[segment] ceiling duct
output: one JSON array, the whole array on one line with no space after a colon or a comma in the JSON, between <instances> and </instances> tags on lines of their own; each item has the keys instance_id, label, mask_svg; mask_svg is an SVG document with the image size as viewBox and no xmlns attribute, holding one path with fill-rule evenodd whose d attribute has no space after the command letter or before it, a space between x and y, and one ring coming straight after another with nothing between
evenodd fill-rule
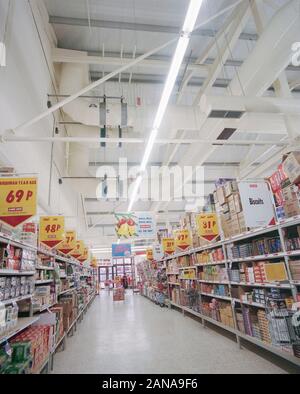
<instances>
[{"instance_id":1,"label":"ceiling duct","mask_svg":"<svg viewBox=\"0 0 300 394\"><path fill-rule=\"evenodd\" d=\"M300 109L300 101L293 99L287 99L268 97L223 96L213 96L203 95L200 102L200 111L210 118L235 119L240 119L246 112L255 113L266 113L266 117L268 113L282 114L299 115Z\"/></svg>"}]
</instances>

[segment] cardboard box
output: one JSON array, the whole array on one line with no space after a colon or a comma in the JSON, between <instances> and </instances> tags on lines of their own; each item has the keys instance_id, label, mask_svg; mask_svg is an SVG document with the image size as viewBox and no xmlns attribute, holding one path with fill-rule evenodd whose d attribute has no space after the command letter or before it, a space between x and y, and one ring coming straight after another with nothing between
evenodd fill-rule
<instances>
[{"instance_id":1,"label":"cardboard box","mask_svg":"<svg viewBox=\"0 0 300 394\"><path fill-rule=\"evenodd\" d=\"M226 203L225 193L224 191L224 187L220 186L222 187L218 187L216 191L217 197L217 201L218 201L220 205L222 205Z\"/></svg>"},{"instance_id":2,"label":"cardboard box","mask_svg":"<svg viewBox=\"0 0 300 394\"><path fill-rule=\"evenodd\" d=\"M299 190L297 186L295 185L291 185L283 189L282 190L282 197L284 202L289 202L290 200L294 200L298 199L298 194ZM281 205L280 203L279 205Z\"/></svg>"},{"instance_id":3,"label":"cardboard box","mask_svg":"<svg viewBox=\"0 0 300 394\"><path fill-rule=\"evenodd\" d=\"M234 181L230 181L226 183L224 187L225 197L229 197L230 195L238 190L237 182L233 180Z\"/></svg>"},{"instance_id":4,"label":"cardboard box","mask_svg":"<svg viewBox=\"0 0 300 394\"><path fill-rule=\"evenodd\" d=\"M234 196L234 200L236 213L238 213L242 212L242 206L240 197L239 193L236 193L232 196Z\"/></svg>"},{"instance_id":5,"label":"cardboard box","mask_svg":"<svg viewBox=\"0 0 300 394\"><path fill-rule=\"evenodd\" d=\"M292 183L296 184L300 182L300 151L294 151L296 152L291 152L284 161L283 164L283 170L284 172Z\"/></svg>"},{"instance_id":6,"label":"cardboard box","mask_svg":"<svg viewBox=\"0 0 300 394\"><path fill-rule=\"evenodd\" d=\"M284 208L285 216L288 217L286 218L295 216L300 215L300 207L299 200L297 199L295 200L290 200L289 202L285 201L283 206Z\"/></svg>"}]
</instances>

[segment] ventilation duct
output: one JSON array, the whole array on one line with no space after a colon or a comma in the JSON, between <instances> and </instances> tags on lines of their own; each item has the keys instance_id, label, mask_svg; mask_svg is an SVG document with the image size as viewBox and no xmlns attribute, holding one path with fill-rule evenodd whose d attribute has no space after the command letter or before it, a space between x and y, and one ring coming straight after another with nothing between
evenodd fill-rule
<instances>
[{"instance_id":1,"label":"ventilation duct","mask_svg":"<svg viewBox=\"0 0 300 394\"><path fill-rule=\"evenodd\" d=\"M203 95L200 102L200 111L210 118L225 119L240 119L246 112L257 113L265 113L299 115L300 109L300 100L264 97L250 97L228 96L213 96Z\"/></svg>"}]
</instances>

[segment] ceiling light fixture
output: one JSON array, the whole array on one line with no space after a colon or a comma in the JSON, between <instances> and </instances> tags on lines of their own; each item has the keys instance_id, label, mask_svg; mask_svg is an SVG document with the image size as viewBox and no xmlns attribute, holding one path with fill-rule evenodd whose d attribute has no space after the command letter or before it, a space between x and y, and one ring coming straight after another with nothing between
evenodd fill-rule
<instances>
[{"instance_id":1,"label":"ceiling light fixture","mask_svg":"<svg viewBox=\"0 0 300 394\"><path fill-rule=\"evenodd\" d=\"M140 169L140 173L136 180L132 191L128 208L128 212L131 211L136 200L137 196L143 177L143 173L145 172L153 147L170 99L175 84L188 46L190 41L192 31L194 30L196 21L202 4L203 0L190 0L190 2L181 34L177 46L172 62L162 95L160 102L146 148Z\"/></svg>"}]
</instances>

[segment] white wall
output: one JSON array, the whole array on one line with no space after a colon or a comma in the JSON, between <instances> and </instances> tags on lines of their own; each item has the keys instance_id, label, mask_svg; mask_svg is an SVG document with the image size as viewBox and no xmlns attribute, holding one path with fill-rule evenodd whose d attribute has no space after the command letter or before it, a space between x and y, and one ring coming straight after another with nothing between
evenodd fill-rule
<instances>
[{"instance_id":1,"label":"white wall","mask_svg":"<svg viewBox=\"0 0 300 394\"><path fill-rule=\"evenodd\" d=\"M0 69L0 133L8 129L12 129L43 111L47 109L47 94L53 92L50 74L28 0L14 0L9 27L7 41L7 66ZM18 173L37 173L39 178L39 208L41 213L47 211L54 214L64 214L69 217L75 216L77 205L77 194L65 185L60 186L57 179L65 173L64 162L64 154L65 146L57 143L54 149L52 172L52 179L50 183L51 159L51 143L9 143L0 145L0 160L3 165L13 165ZM18 133L18 135L47 136L52 136L54 123L54 117L49 117ZM0 15L4 15L8 0L0 0Z\"/></svg>"}]
</instances>

